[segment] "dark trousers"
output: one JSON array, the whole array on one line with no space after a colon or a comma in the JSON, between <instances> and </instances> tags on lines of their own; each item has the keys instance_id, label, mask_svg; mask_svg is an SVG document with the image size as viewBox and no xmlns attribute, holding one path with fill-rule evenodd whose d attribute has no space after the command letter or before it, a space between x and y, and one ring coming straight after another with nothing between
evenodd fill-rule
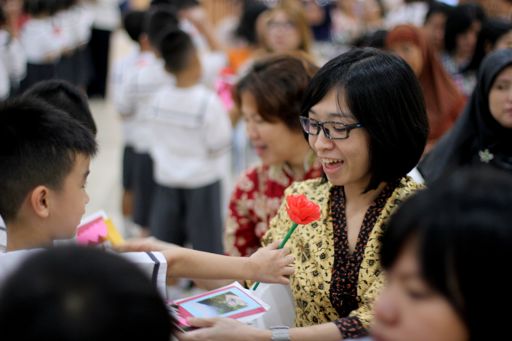
<instances>
[{"instance_id":1,"label":"dark trousers","mask_svg":"<svg viewBox=\"0 0 512 341\"><path fill-rule=\"evenodd\" d=\"M89 47L91 67L91 78L87 90L87 94L92 97L105 97L106 91L107 76L108 72L109 52L111 33L113 32L94 28L93 27L90 41L89 42Z\"/></svg>"},{"instance_id":2,"label":"dark trousers","mask_svg":"<svg viewBox=\"0 0 512 341\"><path fill-rule=\"evenodd\" d=\"M191 242L193 249L221 254L223 253L223 245L222 241L223 231L221 201L221 181L198 188L170 188L157 185L152 204L150 219L150 226L151 234L159 239L180 245Z\"/></svg>"}]
</instances>

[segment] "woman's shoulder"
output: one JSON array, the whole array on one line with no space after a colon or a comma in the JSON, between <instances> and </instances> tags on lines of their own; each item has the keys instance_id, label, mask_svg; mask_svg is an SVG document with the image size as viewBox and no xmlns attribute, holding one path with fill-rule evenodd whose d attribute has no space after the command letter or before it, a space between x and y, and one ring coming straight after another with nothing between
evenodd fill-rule
<instances>
[{"instance_id":1,"label":"woman's shoulder","mask_svg":"<svg viewBox=\"0 0 512 341\"><path fill-rule=\"evenodd\" d=\"M332 184L323 177L311 179L300 181L296 181L291 184L287 189L285 193L286 195L293 194L304 194L308 196L308 197L324 193L332 187Z\"/></svg>"},{"instance_id":2,"label":"woman's shoulder","mask_svg":"<svg viewBox=\"0 0 512 341\"><path fill-rule=\"evenodd\" d=\"M412 192L417 190L422 189L426 186L414 180L411 176L408 175L401 178L397 187L398 190L405 192Z\"/></svg>"},{"instance_id":3,"label":"woman's shoulder","mask_svg":"<svg viewBox=\"0 0 512 341\"><path fill-rule=\"evenodd\" d=\"M426 188L423 184L417 182L409 176L404 176L406 177L401 178L392 195L391 198L392 199L401 201L405 199L409 196L417 191Z\"/></svg>"}]
</instances>

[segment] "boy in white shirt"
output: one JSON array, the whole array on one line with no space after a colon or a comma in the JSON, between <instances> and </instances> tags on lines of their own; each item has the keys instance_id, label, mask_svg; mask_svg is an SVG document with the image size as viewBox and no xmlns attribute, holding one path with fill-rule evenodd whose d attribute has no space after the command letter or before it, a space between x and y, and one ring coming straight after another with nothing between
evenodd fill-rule
<instances>
[{"instance_id":1,"label":"boy in white shirt","mask_svg":"<svg viewBox=\"0 0 512 341\"><path fill-rule=\"evenodd\" d=\"M55 77L57 64L61 56L63 49L63 42L61 32L55 27L54 20L50 13L52 12L51 3L39 0L26 0L24 6L24 8L29 17L22 27L20 34L20 41L26 54L27 62L27 73L20 85L22 92L38 81L50 79Z\"/></svg>"},{"instance_id":2,"label":"boy in white shirt","mask_svg":"<svg viewBox=\"0 0 512 341\"><path fill-rule=\"evenodd\" d=\"M189 35L178 29L166 32L160 43L160 52L165 62L165 67L176 79L175 85L168 85L159 90L152 100L148 114L153 140L151 147L151 154L155 163L154 172L157 185L150 217L150 232L157 238L180 245L191 242L193 248L210 252L223 253L222 236L221 179L228 169L222 169L222 156L229 151L231 138L231 125L228 115L216 94L201 83L201 66L197 52Z\"/></svg>"},{"instance_id":3,"label":"boy in white shirt","mask_svg":"<svg viewBox=\"0 0 512 341\"><path fill-rule=\"evenodd\" d=\"M0 189L0 215L4 218L8 231L7 248L9 252L0 255L0 280L31 252L26 250L52 246L54 240L72 238L83 214L89 198L84 187L89 171L89 163L97 148L92 132L67 114L37 99L26 96L0 105ZM220 256L177 247L167 247L160 253L144 253L130 254L125 256L139 264L142 257L154 259L149 263L145 260L139 265L158 278L155 282L176 277L251 279L264 281L288 283L286 276L294 271L289 265L293 258L287 255L287 250L274 250L277 244L270 248L262 249L260 253L250 258Z\"/></svg>"},{"instance_id":4,"label":"boy in white shirt","mask_svg":"<svg viewBox=\"0 0 512 341\"><path fill-rule=\"evenodd\" d=\"M17 9L4 11L3 4L0 7L0 101L4 100L14 93L18 87L21 80L25 76L26 70L26 61L25 54L21 45L16 36L15 23L18 15L11 12L17 12ZM12 3L5 7L12 6Z\"/></svg>"},{"instance_id":5,"label":"boy in white shirt","mask_svg":"<svg viewBox=\"0 0 512 341\"><path fill-rule=\"evenodd\" d=\"M163 7L149 10L144 25L144 33L147 37L150 46L141 52L130 70L126 70L120 88L119 93L116 97L117 110L123 117L131 119L130 139L134 150L132 165L133 177L132 189L133 193L133 222L144 229L143 235L148 235L149 217L155 184L153 178L153 161L149 153L149 147L152 132L148 129L146 113L149 103L153 95L164 85L173 83L173 77L164 71L163 60L156 55L155 51L162 32L165 28L174 27L177 23L176 13Z\"/></svg>"},{"instance_id":6,"label":"boy in white shirt","mask_svg":"<svg viewBox=\"0 0 512 341\"><path fill-rule=\"evenodd\" d=\"M133 230L134 226L131 223L133 212L134 169L134 162L135 154L134 145L136 142L134 132L137 128L137 121L134 116L126 113L132 111L125 106L125 99L122 92L123 82L132 69L139 69L138 63L144 60L143 54L152 52L147 35L143 32L145 19L147 14L145 11L130 11L123 16L123 27L127 34L136 45L130 53L114 63L111 79L114 104L121 115L121 122L123 138L122 179L123 192L122 197L122 211L124 219L125 230L131 235L137 233Z\"/></svg>"}]
</instances>

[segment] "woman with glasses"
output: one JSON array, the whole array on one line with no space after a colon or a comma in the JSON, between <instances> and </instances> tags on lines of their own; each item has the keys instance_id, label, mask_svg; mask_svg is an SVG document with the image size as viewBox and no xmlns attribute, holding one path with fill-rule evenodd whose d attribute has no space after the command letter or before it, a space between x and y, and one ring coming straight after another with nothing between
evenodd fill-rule
<instances>
[{"instance_id":1,"label":"woman with glasses","mask_svg":"<svg viewBox=\"0 0 512 341\"><path fill-rule=\"evenodd\" d=\"M301 112L301 121L311 147L321 162L326 177L294 183L284 194L303 194L321 206L321 220L297 228L287 244L295 258L295 274L290 277L290 285L295 301L295 328L264 330L254 328L223 319L191 320L191 324L204 328L179 336L184 340L338 340L366 336L372 319L372 305L383 284L384 279L379 260L380 240L384 229L383 224L398 205L421 186L405 175L418 163L424 149L428 134L428 123L421 88L411 68L401 58L373 49L354 49L331 60L315 74L306 91ZM283 203L263 240L264 244L282 239L292 223Z\"/></svg>"}]
</instances>

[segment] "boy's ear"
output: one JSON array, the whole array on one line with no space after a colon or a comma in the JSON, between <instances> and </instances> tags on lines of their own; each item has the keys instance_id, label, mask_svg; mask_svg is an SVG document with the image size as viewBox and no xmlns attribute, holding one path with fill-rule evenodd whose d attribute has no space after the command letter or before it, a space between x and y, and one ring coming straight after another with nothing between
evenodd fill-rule
<instances>
[{"instance_id":1,"label":"boy's ear","mask_svg":"<svg viewBox=\"0 0 512 341\"><path fill-rule=\"evenodd\" d=\"M29 199L29 203L31 207L36 215L42 218L47 218L50 213L49 197L50 191L46 186L41 185L32 190Z\"/></svg>"}]
</instances>

